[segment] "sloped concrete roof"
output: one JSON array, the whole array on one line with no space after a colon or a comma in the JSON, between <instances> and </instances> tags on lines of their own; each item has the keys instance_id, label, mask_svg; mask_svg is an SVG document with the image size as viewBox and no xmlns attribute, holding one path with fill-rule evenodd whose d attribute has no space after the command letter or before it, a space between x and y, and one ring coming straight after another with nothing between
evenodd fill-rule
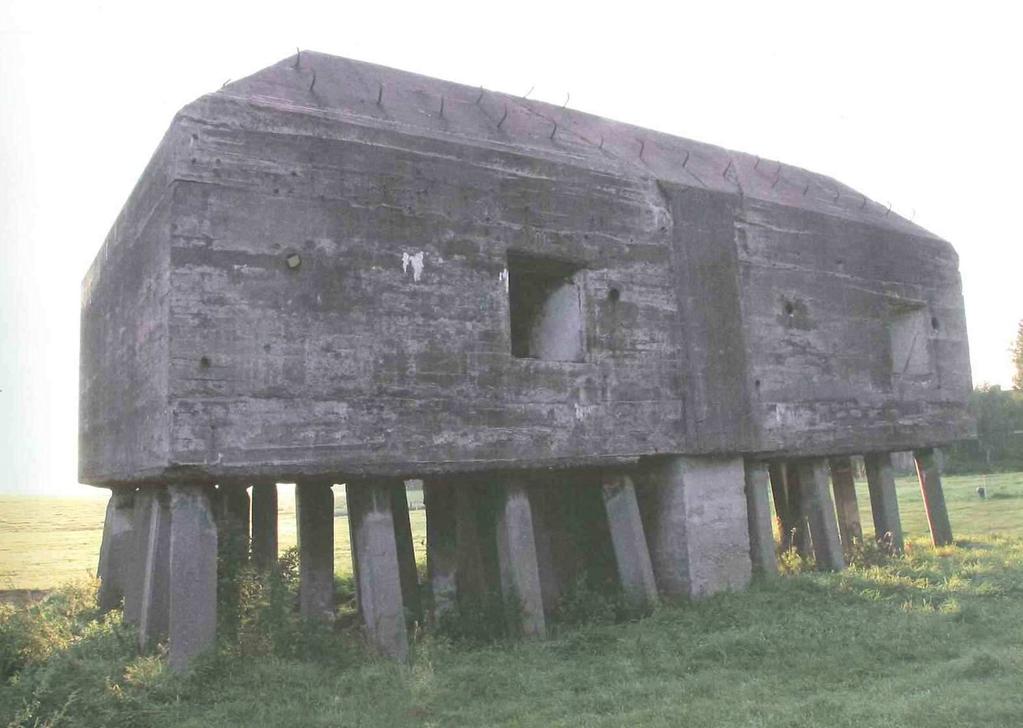
<instances>
[{"instance_id":1,"label":"sloped concrete roof","mask_svg":"<svg viewBox=\"0 0 1023 728\"><path fill-rule=\"evenodd\" d=\"M766 159L517 96L449 82L391 68L310 51L302 51L244 79L226 85L215 94L259 106L338 119L350 123L498 148L634 177L647 177L677 184L739 194L745 197L817 212L921 237L940 239L880 204L827 176Z\"/></svg>"}]
</instances>

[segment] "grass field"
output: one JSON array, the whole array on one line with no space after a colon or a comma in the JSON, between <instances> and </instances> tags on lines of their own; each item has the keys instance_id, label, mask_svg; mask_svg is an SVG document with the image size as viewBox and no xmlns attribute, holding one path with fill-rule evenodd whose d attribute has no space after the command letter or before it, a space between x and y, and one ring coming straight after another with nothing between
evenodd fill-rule
<instances>
[{"instance_id":1,"label":"grass field","mask_svg":"<svg viewBox=\"0 0 1023 728\"><path fill-rule=\"evenodd\" d=\"M7 496L0 498L0 590L51 588L70 580L93 575L98 556L106 500L93 498L58 498ZM944 488L954 534L1023 536L1023 472L985 476L945 476ZM901 477L897 483L904 530L909 537L926 536L928 531L916 477ZM293 493L289 487L281 486L279 530L281 549L295 545L295 518ZM421 490L409 490L411 524L418 560L425 561L426 529ZM351 555L346 515L335 517L335 570L340 576L351 573ZM873 530L865 481L858 482L857 487L865 534ZM335 487L335 509L340 515L346 512L343 487ZM988 498L983 500L976 495L977 486L986 487Z\"/></svg>"},{"instance_id":2,"label":"grass field","mask_svg":"<svg viewBox=\"0 0 1023 728\"><path fill-rule=\"evenodd\" d=\"M887 560L869 550L841 574L799 572L697 602L664 606L645 619L615 623L598 609L572 623L553 623L551 640L463 643L429 632L415 636L412 665L403 668L368 655L356 630L302 626L288 609L279 637L264 641L266 627L246 622L266 606L255 598L236 641L226 639L188 675L171 675L159 656L139 656L118 612L103 620L95 613L93 585L59 589L34 607L18 608L0 604L0 678L0 724L13 728L289 726L669 726L775 728L1016 728L1023 721L1023 475L947 478L944 487L958 543L940 550L930 547L915 482L899 481L903 521L911 538L905 556ZM38 573L41 567L60 572L62 559L79 559L70 576L92 568L103 503L53 501L44 509L42 499L2 499L1 543L8 583L21 586L54 584L60 577ZM338 572L348 571L347 524L337 518ZM291 500L282 497L282 536L293 534ZM413 511L417 544L423 541L423 512ZM978 484L988 488L987 500L976 497ZM860 492L868 532L867 493Z\"/></svg>"},{"instance_id":3,"label":"grass field","mask_svg":"<svg viewBox=\"0 0 1023 728\"><path fill-rule=\"evenodd\" d=\"M170 675L159 656L137 656L130 633L118 620L96 621L87 591L58 591L36 607L16 612L0 604L0 663L27 652L24 663L0 689L0 716L10 728L129 726L192 728L215 726L321 727L334 726L695 726L701 728L1016 728L1023 720L1023 538L986 537L936 551L919 538L911 542L906 556L880 565L855 565L840 574L800 573L694 603L664 607L646 619L611 625L601 621L558 627L549 641L460 645L430 634L417 637L412 666L405 668L368 656L353 631L315 633L304 656L282 656L244 643L224 645L187 675Z\"/></svg>"},{"instance_id":4,"label":"grass field","mask_svg":"<svg viewBox=\"0 0 1023 728\"><path fill-rule=\"evenodd\" d=\"M47 589L70 581L95 576L106 506L106 498L57 498L26 496L0 496L0 590ZM338 575L351 574L351 552L347 519L344 514L347 510L343 486L335 486L335 568ZM281 484L279 502L279 546L283 550L296 544L296 525L293 489ZM426 524L421 490L409 490L410 518L418 561L425 561Z\"/></svg>"}]
</instances>

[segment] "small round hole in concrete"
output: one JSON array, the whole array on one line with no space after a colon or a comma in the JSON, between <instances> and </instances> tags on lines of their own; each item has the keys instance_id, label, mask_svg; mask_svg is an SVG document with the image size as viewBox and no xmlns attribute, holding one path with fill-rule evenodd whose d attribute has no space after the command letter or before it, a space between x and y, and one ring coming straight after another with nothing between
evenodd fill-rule
<instances>
[{"instance_id":1,"label":"small round hole in concrete","mask_svg":"<svg viewBox=\"0 0 1023 728\"><path fill-rule=\"evenodd\" d=\"M940 329L940 323L937 317L932 317L931 321L932 329L936 331Z\"/></svg>"},{"instance_id":2,"label":"small round hole in concrete","mask_svg":"<svg viewBox=\"0 0 1023 728\"><path fill-rule=\"evenodd\" d=\"M608 299L613 303L617 303L620 299L620 290L617 288L611 288L608 293Z\"/></svg>"},{"instance_id":3,"label":"small round hole in concrete","mask_svg":"<svg viewBox=\"0 0 1023 728\"><path fill-rule=\"evenodd\" d=\"M788 316L792 316L795 312L795 308L793 303L787 300L784 304L784 313Z\"/></svg>"},{"instance_id":4,"label":"small round hole in concrete","mask_svg":"<svg viewBox=\"0 0 1023 728\"><path fill-rule=\"evenodd\" d=\"M298 269L301 265L301 257L296 253L292 253L286 256L286 263L289 269L294 270Z\"/></svg>"},{"instance_id":5,"label":"small round hole in concrete","mask_svg":"<svg viewBox=\"0 0 1023 728\"><path fill-rule=\"evenodd\" d=\"M211 363L210 359L206 356L202 356L199 363L201 368L206 369L210 367Z\"/></svg>"}]
</instances>

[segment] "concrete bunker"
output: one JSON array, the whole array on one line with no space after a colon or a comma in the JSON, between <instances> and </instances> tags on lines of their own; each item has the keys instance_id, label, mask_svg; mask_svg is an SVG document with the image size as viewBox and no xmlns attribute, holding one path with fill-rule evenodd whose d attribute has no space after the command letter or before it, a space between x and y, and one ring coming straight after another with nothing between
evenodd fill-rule
<instances>
[{"instance_id":1,"label":"concrete bunker","mask_svg":"<svg viewBox=\"0 0 1023 728\"><path fill-rule=\"evenodd\" d=\"M618 591L635 609L744 587L754 573L772 574L776 566L769 500L773 496L782 544L814 556L819 568L842 569L848 547L864 536L849 457L863 455L876 538L895 551L903 544L890 452L914 450L935 544L952 540L934 448L971 436L968 350L957 257L951 245L826 176L538 102L305 51L189 104L174 120L83 282L79 480L112 491L100 557L101 601L138 626L142 646L168 638L170 665L182 668L216 636L217 550L269 566L277 556L277 482L296 482L302 614L311 619L333 618L333 484L346 484L359 611L368 640L391 658L406 659L410 628L490 595L517 603L509 630L541 639L562 594L580 577ZM425 482L428 584L418 584L404 480ZM443 118L426 102L444 98Z\"/></svg>"}]
</instances>

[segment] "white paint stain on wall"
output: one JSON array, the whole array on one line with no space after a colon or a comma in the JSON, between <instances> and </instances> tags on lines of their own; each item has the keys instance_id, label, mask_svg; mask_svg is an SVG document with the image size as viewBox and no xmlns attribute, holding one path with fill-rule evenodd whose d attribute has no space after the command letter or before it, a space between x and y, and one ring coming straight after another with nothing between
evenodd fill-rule
<instances>
[{"instance_id":1,"label":"white paint stain on wall","mask_svg":"<svg viewBox=\"0 0 1023 728\"><path fill-rule=\"evenodd\" d=\"M508 292L509 286L509 276L508 271L505 267L501 272L499 276L499 280L503 282L506 292Z\"/></svg>"},{"instance_id":2,"label":"white paint stain on wall","mask_svg":"<svg viewBox=\"0 0 1023 728\"><path fill-rule=\"evenodd\" d=\"M415 282L419 281L421 277L424 265L424 252L420 251L413 255L403 251L402 262L403 272L407 273L409 267L411 266L413 273L413 278Z\"/></svg>"}]
</instances>

